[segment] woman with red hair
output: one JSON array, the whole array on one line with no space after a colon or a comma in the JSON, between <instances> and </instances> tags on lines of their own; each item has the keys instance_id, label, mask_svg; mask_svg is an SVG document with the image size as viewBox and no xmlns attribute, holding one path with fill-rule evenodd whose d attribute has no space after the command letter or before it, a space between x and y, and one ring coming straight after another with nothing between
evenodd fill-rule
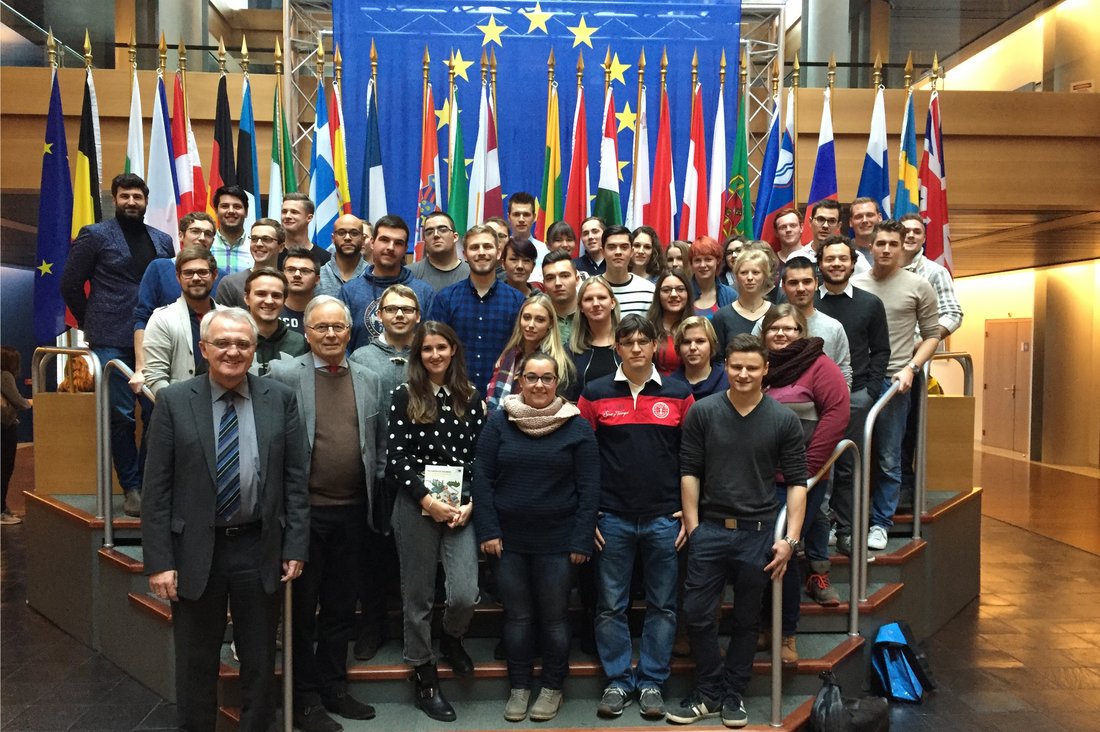
<instances>
[{"instance_id":1,"label":"woman with red hair","mask_svg":"<svg viewBox=\"0 0 1100 732\"><path fill-rule=\"evenodd\" d=\"M694 314L709 319L722 307L731 303L736 299L737 295L733 289L718 280L719 266L723 256L723 250L716 240L708 236L702 236L695 240L690 246L690 257L694 288Z\"/></svg>"}]
</instances>

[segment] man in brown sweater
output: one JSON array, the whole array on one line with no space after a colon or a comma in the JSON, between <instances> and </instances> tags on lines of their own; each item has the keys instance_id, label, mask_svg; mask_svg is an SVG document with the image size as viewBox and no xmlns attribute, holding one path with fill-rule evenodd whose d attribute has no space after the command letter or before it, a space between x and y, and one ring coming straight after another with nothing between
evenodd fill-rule
<instances>
[{"instance_id":1,"label":"man in brown sweater","mask_svg":"<svg viewBox=\"0 0 1100 732\"><path fill-rule=\"evenodd\" d=\"M355 608L365 560L367 532L375 529L389 509L380 484L385 458L386 419L379 378L366 368L345 358L351 332L351 315L344 303L330 296L318 296L306 306L304 317L310 352L292 361L273 361L271 376L295 389L311 450L309 471L310 527L310 563L295 587L293 608L294 692L294 725L304 732L341 732L342 726L327 713L350 719L371 719L376 710L347 694L346 653L355 627Z\"/></svg>"}]
</instances>

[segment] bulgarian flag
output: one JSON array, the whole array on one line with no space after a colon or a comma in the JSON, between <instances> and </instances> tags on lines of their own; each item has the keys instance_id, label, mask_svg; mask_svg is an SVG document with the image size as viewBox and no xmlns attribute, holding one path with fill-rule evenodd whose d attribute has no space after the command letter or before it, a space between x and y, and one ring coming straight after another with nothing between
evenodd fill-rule
<instances>
[{"instance_id":1,"label":"bulgarian flag","mask_svg":"<svg viewBox=\"0 0 1100 732\"><path fill-rule=\"evenodd\" d=\"M600 148L600 163L598 187L593 210L608 226L622 224L623 216L619 193L619 178L617 136L613 92L609 86L606 98L603 119L603 132Z\"/></svg>"},{"instance_id":2,"label":"bulgarian flag","mask_svg":"<svg viewBox=\"0 0 1100 732\"><path fill-rule=\"evenodd\" d=\"M588 157L586 112L583 87L579 87L573 123L572 153L564 213L564 219L572 226L574 231L579 232L583 221L589 214L590 175ZM575 242L574 257L579 255L579 246Z\"/></svg>"},{"instance_id":3,"label":"bulgarian flag","mask_svg":"<svg viewBox=\"0 0 1100 732\"><path fill-rule=\"evenodd\" d=\"M559 113L557 86L556 82L550 86L546 123L546 138L544 156L544 171L542 187L536 221L536 235L540 240L545 240L547 230L550 224L562 218L562 186Z\"/></svg>"},{"instance_id":4,"label":"bulgarian flag","mask_svg":"<svg viewBox=\"0 0 1100 732\"><path fill-rule=\"evenodd\" d=\"M137 74L135 69L132 78L130 111L124 172L138 175L144 179L146 174L145 165L143 119Z\"/></svg>"}]
</instances>

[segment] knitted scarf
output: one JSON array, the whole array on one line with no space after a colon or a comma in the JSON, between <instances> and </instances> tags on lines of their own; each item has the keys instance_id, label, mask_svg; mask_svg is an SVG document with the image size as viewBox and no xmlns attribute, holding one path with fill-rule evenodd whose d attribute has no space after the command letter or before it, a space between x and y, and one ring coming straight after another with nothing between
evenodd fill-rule
<instances>
[{"instance_id":1,"label":"knitted scarf","mask_svg":"<svg viewBox=\"0 0 1100 732\"><path fill-rule=\"evenodd\" d=\"M768 364L769 370L763 381L764 388L786 386L795 382L813 363L823 352L823 339L816 337L798 339L790 343L784 348L780 350L769 350Z\"/></svg>"},{"instance_id":2,"label":"knitted scarf","mask_svg":"<svg viewBox=\"0 0 1100 732\"><path fill-rule=\"evenodd\" d=\"M557 396L549 405L541 409L530 407L524 402L521 394L514 394L503 398L502 408L520 431L531 437L542 437L555 431L566 423L571 418L580 414L579 410L573 403Z\"/></svg>"}]
</instances>

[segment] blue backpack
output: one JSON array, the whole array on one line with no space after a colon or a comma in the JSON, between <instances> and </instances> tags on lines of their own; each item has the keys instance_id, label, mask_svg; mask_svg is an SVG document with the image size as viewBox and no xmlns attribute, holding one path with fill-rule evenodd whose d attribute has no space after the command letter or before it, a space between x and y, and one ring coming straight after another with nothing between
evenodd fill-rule
<instances>
[{"instance_id":1,"label":"blue backpack","mask_svg":"<svg viewBox=\"0 0 1100 732\"><path fill-rule=\"evenodd\" d=\"M908 625L902 621L880 626L873 646L871 659L872 673L883 696L893 701L921 702L926 692L937 688L931 674L927 657L917 644Z\"/></svg>"}]
</instances>

